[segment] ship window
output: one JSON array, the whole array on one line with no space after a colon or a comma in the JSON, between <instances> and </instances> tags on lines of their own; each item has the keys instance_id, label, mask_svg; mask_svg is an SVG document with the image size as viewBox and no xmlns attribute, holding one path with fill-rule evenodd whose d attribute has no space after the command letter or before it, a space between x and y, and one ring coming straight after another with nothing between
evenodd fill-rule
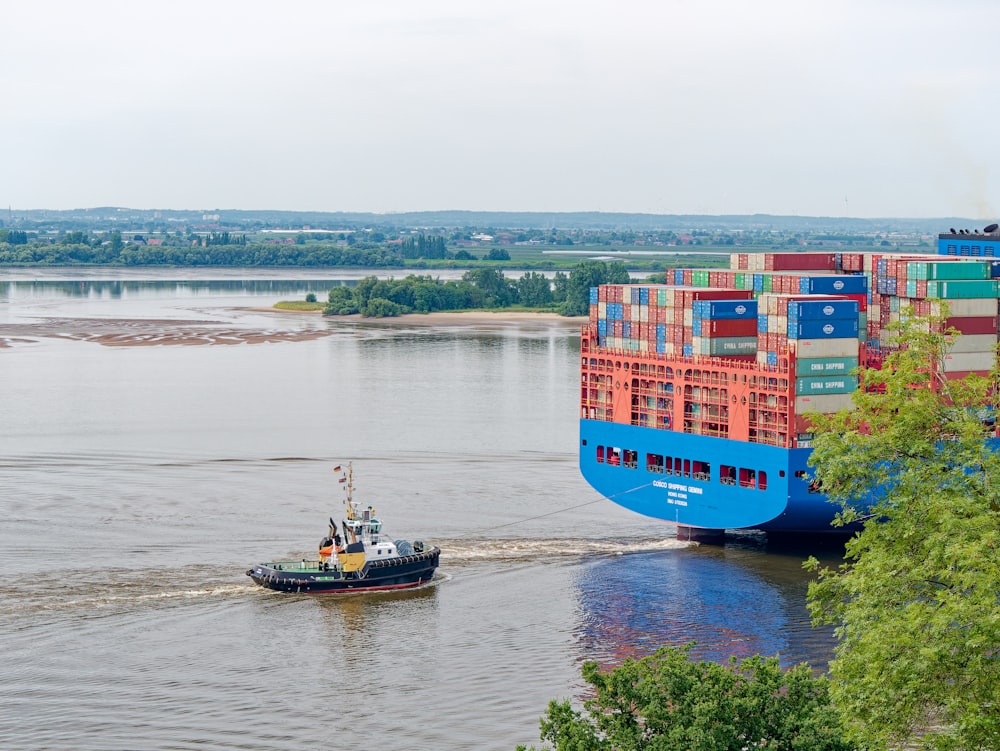
<instances>
[{"instance_id":1,"label":"ship window","mask_svg":"<svg viewBox=\"0 0 1000 751\"><path fill-rule=\"evenodd\" d=\"M710 478L711 470L711 466L709 463L696 460L692 462L692 472L693 478L704 481L708 481Z\"/></svg>"},{"instance_id":2,"label":"ship window","mask_svg":"<svg viewBox=\"0 0 1000 751\"><path fill-rule=\"evenodd\" d=\"M623 450L623 466L632 469L637 468L637 452L633 450Z\"/></svg>"},{"instance_id":3,"label":"ship window","mask_svg":"<svg viewBox=\"0 0 1000 751\"><path fill-rule=\"evenodd\" d=\"M614 447L609 447L608 449L607 460L609 464L616 466L620 466L621 462L621 449Z\"/></svg>"},{"instance_id":4,"label":"ship window","mask_svg":"<svg viewBox=\"0 0 1000 751\"><path fill-rule=\"evenodd\" d=\"M596 461L599 463L604 463L605 459L605 450L604 446L597 446L596 451Z\"/></svg>"},{"instance_id":5,"label":"ship window","mask_svg":"<svg viewBox=\"0 0 1000 751\"><path fill-rule=\"evenodd\" d=\"M720 482L723 484L732 485L736 485L736 469L734 466L726 465L720 465Z\"/></svg>"},{"instance_id":6,"label":"ship window","mask_svg":"<svg viewBox=\"0 0 1000 751\"><path fill-rule=\"evenodd\" d=\"M678 458L674 458L673 463L673 474L678 477L682 476L682 459Z\"/></svg>"},{"instance_id":7,"label":"ship window","mask_svg":"<svg viewBox=\"0 0 1000 751\"><path fill-rule=\"evenodd\" d=\"M758 490L767 490L767 476L765 471L760 471L758 474Z\"/></svg>"},{"instance_id":8,"label":"ship window","mask_svg":"<svg viewBox=\"0 0 1000 751\"><path fill-rule=\"evenodd\" d=\"M648 453L646 456L646 465L647 471L662 474L664 471L664 457L661 455L652 454Z\"/></svg>"},{"instance_id":9,"label":"ship window","mask_svg":"<svg viewBox=\"0 0 1000 751\"><path fill-rule=\"evenodd\" d=\"M691 477L691 461L687 459L683 459L683 476L687 478Z\"/></svg>"},{"instance_id":10,"label":"ship window","mask_svg":"<svg viewBox=\"0 0 1000 751\"><path fill-rule=\"evenodd\" d=\"M779 477L783 478L784 476L785 478L785 471L783 470L779 470Z\"/></svg>"},{"instance_id":11,"label":"ship window","mask_svg":"<svg viewBox=\"0 0 1000 751\"><path fill-rule=\"evenodd\" d=\"M754 469L740 468L739 471L739 486L747 488L756 488L756 473Z\"/></svg>"}]
</instances>

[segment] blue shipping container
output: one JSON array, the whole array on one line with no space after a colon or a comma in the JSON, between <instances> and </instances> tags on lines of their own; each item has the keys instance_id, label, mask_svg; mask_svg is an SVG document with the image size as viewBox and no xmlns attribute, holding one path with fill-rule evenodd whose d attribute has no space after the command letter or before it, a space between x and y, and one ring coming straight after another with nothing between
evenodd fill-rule
<instances>
[{"instance_id":1,"label":"blue shipping container","mask_svg":"<svg viewBox=\"0 0 1000 751\"><path fill-rule=\"evenodd\" d=\"M857 339L859 334L859 322L857 318L852 320L844 319L818 320L802 320L793 325L790 320L788 328L788 338L793 339L843 339L850 338Z\"/></svg>"},{"instance_id":2,"label":"blue shipping container","mask_svg":"<svg viewBox=\"0 0 1000 751\"><path fill-rule=\"evenodd\" d=\"M700 300L702 313L701 318L708 318L716 320L736 320L754 318L758 313L758 306L757 301L751 300Z\"/></svg>"},{"instance_id":3,"label":"blue shipping container","mask_svg":"<svg viewBox=\"0 0 1000 751\"><path fill-rule=\"evenodd\" d=\"M793 300L788 302L788 321L799 320L850 319L859 317L859 303L855 300L823 300L811 301Z\"/></svg>"},{"instance_id":4,"label":"blue shipping container","mask_svg":"<svg viewBox=\"0 0 1000 751\"><path fill-rule=\"evenodd\" d=\"M811 275L800 277L800 292L808 294L855 294L866 293L868 289L866 275Z\"/></svg>"}]
</instances>

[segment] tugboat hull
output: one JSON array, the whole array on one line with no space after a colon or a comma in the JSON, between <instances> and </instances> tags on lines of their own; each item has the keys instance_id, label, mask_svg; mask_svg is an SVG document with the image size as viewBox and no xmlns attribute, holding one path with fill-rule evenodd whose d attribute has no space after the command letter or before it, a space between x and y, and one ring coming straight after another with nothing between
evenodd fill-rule
<instances>
[{"instance_id":1,"label":"tugboat hull","mask_svg":"<svg viewBox=\"0 0 1000 751\"><path fill-rule=\"evenodd\" d=\"M387 560L368 561L359 571L346 572L326 567L318 561L284 561L259 564L245 572L257 585L274 590L297 593L338 594L358 592L395 590L415 587L430 581L439 563L440 549L433 547L428 550Z\"/></svg>"}]
</instances>

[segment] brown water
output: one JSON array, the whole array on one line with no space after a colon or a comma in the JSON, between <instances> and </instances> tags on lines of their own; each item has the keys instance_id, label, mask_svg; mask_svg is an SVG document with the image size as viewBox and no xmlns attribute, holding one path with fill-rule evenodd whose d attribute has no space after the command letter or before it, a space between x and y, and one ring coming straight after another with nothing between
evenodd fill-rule
<instances>
[{"instance_id":1,"label":"brown water","mask_svg":"<svg viewBox=\"0 0 1000 751\"><path fill-rule=\"evenodd\" d=\"M580 664L587 658L609 665L660 646L696 640L699 657L780 653L784 662L826 662L831 637L808 627L801 551L774 553L750 535L716 548L677 543L669 526L632 514L601 498L581 480L576 463L577 333L575 323L547 323L433 328L329 321L310 315L255 312L251 308L324 291L333 281L305 282L272 274L208 282L163 272L148 279L76 279L64 269L35 282L18 273L0 287L0 449L0 656L0 749L298 749L317 748L504 749L538 741L538 720L550 698L581 698ZM243 572L257 560L310 555L342 501L332 467L353 460L358 498L376 506L392 536L423 539L443 547L442 565L432 586L404 593L323 598L283 595L254 587Z\"/></svg>"}]
</instances>

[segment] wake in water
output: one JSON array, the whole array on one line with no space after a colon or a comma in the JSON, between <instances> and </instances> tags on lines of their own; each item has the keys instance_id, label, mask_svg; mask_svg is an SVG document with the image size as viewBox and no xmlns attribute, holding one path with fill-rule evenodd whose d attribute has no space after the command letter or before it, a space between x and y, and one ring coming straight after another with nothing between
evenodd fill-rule
<instances>
[{"instance_id":1,"label":"wake in water","mask_svg":"<svg viewBox=\"0 0 1000 751\"><path fill-rule=\"evenodd\" d=\"M103 614L148 607L168 607L196 601L238 599L261 590L244 577L245 566L209 566L200 564L170 569L128 568L101 568L74 572L72 582L59 578L24 576L5 581L5 596L0 615L19 616L35 613L72 611L98 617ZM463 539L435 539L433 543L442 547L441 572L435 579L436 584L450 579L449 566L467 566L483 563L510 563L535 564L555 560L565 563L577 559L645 553L685 548L694 544L671 538L620 539L554 538Z\"/></svg>"},{"instance_id":2,"label":"wake in water","mask_svg":"<svg viewBox=\"0 0 1000 751\"><path fill-rule=\"evenodd\" d=\"M567 559L598 556L610 556L685 548L694 544L671 538L622 539L553 538L549 539L518 538L512 539L464 539L435 539L434 544L442 548L442 566L452 563L463 563L491 561L537 563L556 558L562 561Z\"/></svg>"}]
</instances>

